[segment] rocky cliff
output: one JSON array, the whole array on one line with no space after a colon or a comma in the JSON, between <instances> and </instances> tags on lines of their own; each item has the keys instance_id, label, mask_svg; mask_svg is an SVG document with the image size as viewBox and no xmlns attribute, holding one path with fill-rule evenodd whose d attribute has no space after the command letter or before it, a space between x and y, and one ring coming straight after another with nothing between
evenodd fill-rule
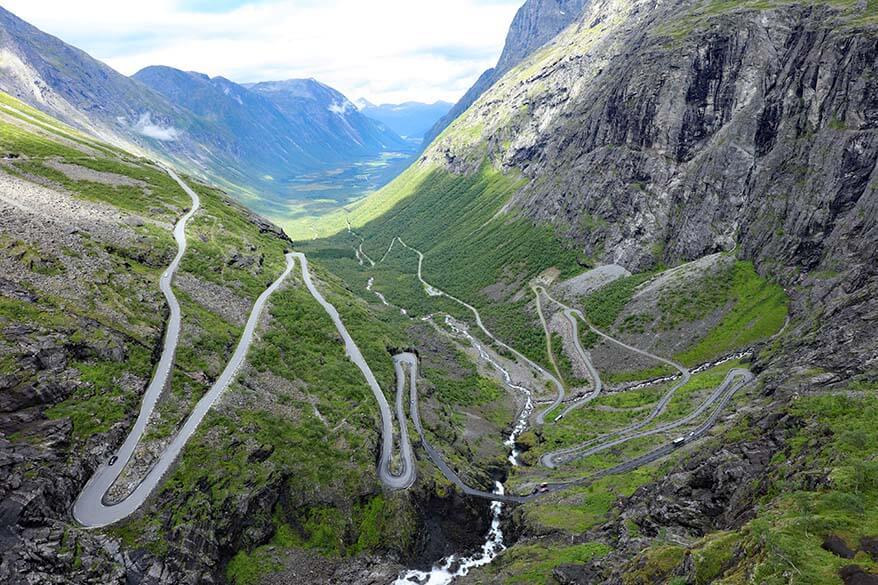
<instances>
[{"instance_id":1,"label":"rocky cliff","mask_svg":"<svg viewBox=\"0 0 878 585\"><path fill-rule=\"evenodd\" d=\"M867 336L851 335L851 327L863 328L874 315L876 211L876 162L878 158L875 9L864 4L839 9L826 4L781 4L773 8L723 5L703 7L692 2L636 2L608 0L591 4L577 23L498 82L427 151L424 159L467 174L479 168L485 155L497 167L520 170L528 183L506 206L540 222L548 222L594 259L642 271L663 262L686 260L736 246L786 286L808 292L798 300L800 311L816 303L834 318L801 324L816 353L851 372L874 365L875 345Z\"/></svg>"},{"instance_id":2,"label":"rocky cliff","mask_svg":"<svg viewBox=\"0 0 878 585\"><path fill-rule=\"evenodd\" d=\"M489 325L520 348L533 338L519 333L537 320L533 313L513 328L504 325L526 305L528 281L574 272L569 266L620 266L642 277L720 252L753 263L761 276L782 286L790 300L789 323L776 336L753 346L747 365L759 379L714 438L668 459L647 480L635 474L519 510L514 517L521 541L494 564L463 582L503 584L557 563L550 577L562 583L857 583L874 581L873 481L871 421L878 370L878 344L871 333L878 315L878 173L878 91L878 8L871 2L723 2L604 0L590 3L572 25L500 78L436 139L416 165L394 185L353 209L347 217L369 246L382 250L396 234L427 253L428 278L479 304ZM660 342L663 331L637 321L652 319L642 307L627 307L606 321L618 333ZM684 303L702 292L693 278L674 293ZM559 437L540 428L524 442L528 449ZM596 520L591 514L608 491L614 500L609 515ZM660 301L652 309L669 318L674 303ZM618 410L609 406L592 419L598 425ZM732 325L738 333L754 326L750 317ZM680 339L685 344L700 333L688 326ZM534 360L547 352L536 338ZM429 213L441 205L441 218Z\"/></svg>"},{"instance_id":3,"label":"rocky cliff","mask_svg":"<svg viewBox=\"0 0 878 585\"><path fill-rule=\"evenodd\" d=\"M486 91L507 72L533 52L547 43L577 18L590 0L527 0L518 11L510 27L502 54L495 67L484 72L476 82L458 102L424 136L424 147L428 146L452 122L463 113Z\"/></svg>"}]
</instances>

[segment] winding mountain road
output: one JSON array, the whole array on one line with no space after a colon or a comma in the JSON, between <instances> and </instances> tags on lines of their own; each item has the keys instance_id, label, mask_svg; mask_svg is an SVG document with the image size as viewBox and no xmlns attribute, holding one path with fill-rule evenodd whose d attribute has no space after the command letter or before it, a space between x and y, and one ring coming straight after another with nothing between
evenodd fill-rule
<instances>
[{"instance_id":1,"label":"winding mountain road","mask_svg":"<svg viewBox=\"0 0 878 585\"><path fill-rule=\"evenodd\" d=\"M553 385L557 391L557 398L548 408L536 415L536 424L543 425L546 414L562 403L565 393L563 386L558 379L541 366L497 338L486 328L478 310L468 303L428 283L423 277L423 266L424 256L422 252L408 245L400 238L396 237L391 243L385 258L393 246L394 242L398 241L402 246L415 253L418 257L418 264L417 277L429 296L437 297L441 296L449 299L469 310L474 316L477 325L482 332L498 346L506 350L516 356Z\"/></svg>"},{"instance_id":2,"label":"winding mountain road","mask_svg":"<svg viewBox=\"0 0 878 585\"><path fill-rule=\"evenodd\" d=\"M344 324L336 308L326 300L314 284L305 254L295 252L286 253L286 269L259 297L254 304L236 349L219 378L198 402L181 428L146 475L128 496L116 503L106 504L107 494L131 459L146 430L149 420L164 389L169 383L181 329L181 308L172 288L172 282L186 251L186 226L201 206L199 197L172 169L164 169L192 199L192 206L174 227L174 237L179 251L158 282L170 309L161 357L143 399L138 417L124 443L109 461L99 466L74 503L73 516L84 527L97 528L118 522L136 511L155 490L212 407L234 380L244 362L268 299L284 282L299 260L303 280L309 292L328 314L344 343L347 357L360 369L378 404L381 421L381 449L378 465L378 479L390 489L402 490L412 486L416 478L416 468L406 419L404 395L407 369L410 392L409 405L412 421L427 455L447 479L468 495L496 501L521 503L574 484L593 480L596 476L550 485L547 492L522 496L500 494L472 488L464 482L426 438L419 415L417 384L418 360L414 354L404 353L393 357L397 380L395 418L398 426L399 470L394 470L394 414L374 374ZM618 341L591 326L582 313L553 299L542 286L536 290L561 307L572 324L575 346L587 365L595 388L590 395L567 408L555 421L598 395L603 387L599 375L579 342L577 319L581 319L599 336L626 349L670 365L681 371L681 378L662 398L646 419L579 445L544 455L541 462L548 467L597 453L637 438L664 433L692 422L714 404L719 403L709 418L686 438L693 441L711 429L734 394L753 380L753 374L743 369L731 370L722 384L694 411L684 418L638 433L663 412L677 390L689 381L690 373L685 367ZM494 343L515 356L556 387L557 397L547 409L537 414L536 422L543 425L546 414L561 405L565 396L563 385L555 376L513 348L496 338L485 326L477 308L429 284L423 277L423 254L397 237L393 240L381 261L385 259L396 241L418 255L418 278L428 295L446 297L472 312L479 329ZM666 455L677 448L679 444L666 444L642 456L598 474L619 473L648 463ZM376 265L362 250L362 241L357 258ZM507 382L515 388L507 371L500 368L506 375Z\"/></svg>"},{"instance_id":3,"label":"winding mountain road","mask_svg":"<svg viewBox=\"0 0 878 585\"><path fill-rule=\"evenodd\" d=\"M539 289L535 286L531 288L535 296L535 302L538 316L540 320L544 333L547 357L551 363L558 380L564 385L564 378L561 373L554 354L552 335L549 325L543 310L541 294ZM564 395L560 396L562 402ZM557 402L554 407L561 403Z\"/></svg>"},{"instance_id":4,"label":"winding mountain road","mask_svg":"<svg viewBox=\"0 0 878 585\"><path fill-rule=\"evenodd\" d=\"M573 343L588 372L592 385L592 391L588 394L569 405L553 420L557 422L563 418L573 410L592 401L599 396L603 389L603 383L588 354L582 346L579 338L578 323L572 309L564 309L564 315L571 327ZM538 314L547 338L547 351L556 371L560 377L557 364L554 357L549 328L542 306L541 295L545 294L550 301L556 302L546 291L543 286L536 285L531 287L535 295ZM560 405L561 401L556 401L545 413Z\"/></svg>"},{"instance_id":5,"label":"winding mountain road","mask_svg":"<svg viewBox=\"0 0 878 585\"><path fill-rule=\"evenodd\" d=\"M170 285L186 250L185 228L187 223L199 208L200 202L198 195L170 169L164 169L192 199L192 207L175 226L174 237L178 246L178 253L160 280L160 287L166 298L170 309L163 349L158 366L144 396L139 415L132 430L121 447L110 461L100 466L85 486L74 504L73 516L83 526L93 528L105 526L122 520L137 510L157 487L209 410L231 383L245 359L262 312L268 299L292 271L294 264L293 256L288 253L286 268L280 277L262 293L254 304L235 352L220 376L207 393L200 399L182 427L138 486L123 500L114 504L105 503L106 495L130 460L146 429L149 419L162 392L169 380L179 339L182 311Z\"/></svg>"},{"instance_id":6,"label":"winding mountain road","mask_svg":"<svg viewBox=\"0 0 878 585\"><path fill-rule=\"evenodd\" d=\"M596 399L603 392L603 382L597 369L595 368L588 352L582 347L579 335L578 322L572 310L564 310L564 315L571 327L573 344L582 361L585 365L592 383L592 391L584 397L567 406L555 419L556 422L562 419L572 411Z\"/></svg>"},{"instance_id":7,"label":"winding mountain road","mask_svg":"<svg viewBox=\"0 0 878 585\"><path fill-rule=\"evenodd\" d=\"M683 445L701 438L714 427L725 408L736 393L756 379L748 369L731 369L723 382L693 411L679 419L642 431L664 412L677 391L689 382L692 374L685 366L629 345L606 334L590 324L580 310L571 308L550 296L544 287L539 286L534 289L562 308L573 329L575 346L588 367L594 386L593 393L570 406L556 418L556 422L572 410L594 399L603 390L603 383L579 340L577 320L582 320L596 335L620 347L671 366L680 372L679 380L665 393L646 418L628 426L600 436L580 444L544 455L540 460L545 467L553 468L560 464L601 452L635 439L662 434L692 423L712 406L717 405L706 421L685 436L660 446L645 454L608 469L568 482L549 484L543 492L521 496L493 493L473 488L466 484L425 437L418 411L417 384L417 355L406 353L394 357L397 380L397 403L401 401L405 383L404 368L409 368L410 412L425 451L444 476L466 494L495 501L522 503L571 486L589 482L607 475L629 471L650 463L668 455ZM397 241L418 256L418 278L429 296L444 296L467 308L474 315L478 327L495 343L518 357L546 378L553 381L559 390L559 399L536 417L541 425L545 414L559 405L563 399L563 387L552 375L520 353L497 339L485 326L477 309L465 302L428 283L423 277L423 254L396 236L380 261L385 259ZM545 317L540 313L545 327Z\"/></svg>"},{"instance_id":8,"label":"winding mountain road","mask_svg":"<svg viewBox=\"0 0 878 585\"><path fill-rule=\"evenodd\" d=\"M609 439L620 436L626 437L645 427L663 413L678 390L687 384L691 378L691 372L683 365L627 344L610 336L591 325L581 311L572 308L553 298L543 289L544 294L553 302L562 308L567 314L580 319L588 326L590 330L604 339L625 349L668 365L676 369L681 373L681 377L662 397L647 417L631 425L600 436L584 443L543 455L541 462L544 466L552 468L563 462L586 456L578 453L591 451L586 448L597 443L604 445L614 446L621 443ZM593 453L605 450L601 448Z\"/></svg>"},{"instance_id":9,"label":"winding mountain road","mask_svg":"<svg viewBox=\"0 0 878 585\"><path fill-rule=\"evenodd\" d=\"M419 415L418 395L417 386L418 360L417 356L411 353L396 354L393 359L397 378L397 400L401 401L404 394L406 383L406 368L408 372L408 385L410 389L410 412L413 424L420 438L422 446L430 459L445 477L467 495L480 498L509 503L523 503L528 501L528 497L502 494L498 494L484 490L475 489L466 484L460 477L447 463L442 456L430 443L425 435Z\"/></svg>"},{"instance_id":10,"label":"winding mountain road","mask_svg":"<svg viewBox=\"0 0 878 585\"><path fill-rule=\"evenodd\" d=\"M359 368L371 389L379 407L381 422L381 451L378 468L379 480L389 488L398 490L410 488L416 478L416 469L401 398L398 394L396 402L402 469L399 473L394 473L392 469L394 436L393 429L393 416L387 399L376 378L357 345L346 328L336 308L324 298L312 280L307 258L301 253L291 254L300 261L304 282L310 293L329 315L345 345L347 357Z\"/></svg>"}]
</instances>

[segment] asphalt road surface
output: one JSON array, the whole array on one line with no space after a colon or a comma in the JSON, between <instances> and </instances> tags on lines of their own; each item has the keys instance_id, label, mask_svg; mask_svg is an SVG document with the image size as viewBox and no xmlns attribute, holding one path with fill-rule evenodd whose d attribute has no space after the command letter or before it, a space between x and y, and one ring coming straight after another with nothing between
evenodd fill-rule
<instances>
[{"instance_id":1,"label":"asphalt road surface","mask_svg":"<svg viewBox=\"0 0 878 585\"><path fill-rule=\"evenodd\" d=\"M133 492L123 500L114 504L105 504L107 493L129 461L144 433L151 414L159 397L169 380L179 337L181 321L180 307L170 285L186 249L185 226L197 210L200 202L197 194L172 171L165 169L192 199L194 207L180 220L173 233L178 245L178 253L171 265L161 278L160 287L171 309L164 345L157 369L144 397L137 421L122 446L109 461L98 468L74 503L73 517L85 527L99 527L109 525L125 518L138 509L156 488L213 405L233 381L247 354L262 312L269 297L283 282L293 269L294 263L293 256L288 253L286 268L282 275L260 295L253 307L235 352L220 376L208 392L199 401L180 430Z\"/></svg>"}]
</instances>

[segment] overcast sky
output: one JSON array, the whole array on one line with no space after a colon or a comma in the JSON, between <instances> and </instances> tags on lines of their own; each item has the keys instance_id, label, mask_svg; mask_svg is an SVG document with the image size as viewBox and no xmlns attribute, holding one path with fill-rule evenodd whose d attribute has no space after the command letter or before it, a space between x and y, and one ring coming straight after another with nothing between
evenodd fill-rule
<instances>
[{"instance_id":1,"label":"overcast sky","mask_svg":"<svg viewBox=\"0 0 878 585\"><path fill-rule=\"evenodd\" d=\"M148 65L161 64L244 82L312 77L339 89L351 99L365 98L376 103L446 100L455 102L477 78L482 71L494 65L502 49L506 33L521 0L149 0L139 3L116 0L5 0L2 6L38 27L82 49L128 76Z\"/></svg>"}]
</instances>

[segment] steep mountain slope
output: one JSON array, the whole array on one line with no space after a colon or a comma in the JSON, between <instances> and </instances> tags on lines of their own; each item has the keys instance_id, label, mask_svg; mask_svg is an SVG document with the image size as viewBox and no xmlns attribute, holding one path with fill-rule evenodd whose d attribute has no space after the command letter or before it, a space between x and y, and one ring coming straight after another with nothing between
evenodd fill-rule
<instances>
[{"instance_id":1,"label":"steep mountain slope","mask_svg":"<svg viewBox=\"0 0 878 585\"><path fill-rule=\"evenodd\" d=\"M379 106L366 101L362 102L357 101L357 105L360 111L367 116L383 123L405 138L421 142L428 131L444 116L449 112L453 104L441 101L429 104L414 102L408 102L400 104L383 104Z\"/></svg>"},{"instance_id":2,"label":"steep mountain slope","mask_svg":"<svg viewBox=\"0 0 878 585\"><path fill-rule=\"evenodd\" d=\"M113 142L136 148L169 149L173 152L194 152L194 141L210 144L207 130L189 113L174 106L139 83L120 74L81 51L35 28L0 7L0 39L2 54L0 81L5 91L75 126Z\"/></svg>"},{"instance_id":3,"label":"steep mountain slope","mask_svg":"<svg viewBox=\"0 0 878 585\"><path fill-rule=\"evenodd\" d=\"M220 77L210 78L202 74L186 72L167 67L153 66L136 73L133 77L167 98L171 102L206 120L224 134L234 137L240 153L250 164L277 170L287 168L287 172L329 165L404 147L403 141L397 135L367 118L349 113L349 102L340 93L312 80L292 80L283 84L288 90L289 97L285 102L253 85L247 88Z\"/></svg>"},{"instance_id":4,"label":"steep mountain slope","mask_svg":"<svg viewBox=\"0 0 878 585\"><path fill-rule=\"evenodd\" d=\"M420 194L436 175L461 183L485 174L523 182L483 230L521 220L551 227L557 236L584 258L644 270L662 263L691 259L736 245L789 285L823 286L801 273L832 273L835 284L851 281L869 287L872 271L869 239L874 235L874 100L871 53L873 8L785 5L774 8L694 8L687 2L674 2L655 9L639 3L605 1L589 7L579 22L503 78L426 151L421 161L391 186L348 211L347 217L355 228L383 215L371 232L401 232L437 245L456 220L412 216L411 208L431 205ZM327 232L345 226L343 215L325 221ZM779 31L758 22L766 17L779 24ZM870 347L864 338L853 343ZM818 335L834 336L824 328Z\"/></svg>"},{"instance_id":5,"label":"steep mountain slope","mask_svg":"<svg viewBox=\"0 0 878 585\"><path fill-rule=\"evenodd\" d=\"M341 93L313 79L271 81L248 85L249 89L273 103L293 124L303 128L314 127L322 132L314 132L307 140L310 148L319 148L329 157L338 157L348 152L360 154L375 154L396 149L406 149L407 145L399 136L384 125L364 115Z\"/></svg>"},{"instance_id":6,"label":"steep mountain slope","mask_svg":"<svg viewBox=\"0 0 878 585\"><path fill-rule=\"evenodd\" d=\"M425 133L423 146L428 146L452 122L463 113L486 91L507 72L536 50L546 44L578 17L590 0L527 0L516 14L509 31L502 54L496 66L483 73L473 86L467 92L448 112Z\"/></svg>"},{"instance_id":7,"label":"steep mountain slope","mask_svg":"<svg viewBox=\"0 0 878 585\"><path fill-rule=\"evenodd\" d=\"M290 181L309 174L335 171L338 166L353 165L385 153L412 150L411 146L381 124L363 116L338 92L311 80L288 82L291 93L281 104L259 91L252 91L221 78L211 79L165 67L148 68L129 79L83 52L35 28L0 7L0 89L84 131L125 148L175 162L204 177L210 177L228 187L242 199L258 203L262 198L271 199L259 210L283 216L286 201L301 196L290 187Z\"/></svg>"},{"instance_id":8,"label":"steep mountain slope","mask_svg":"<svg viewBox=\"0 0 878 585\"><path fill-rule=\"evenodd\" d=\"M600 481L519 511L517 529L529 540L502 555L496 565L472 576L471 582L503 583L531 579L569 583L844 583L875 572L875 562L864 553L852 563L832 552L836 538L865 551L876 534L873 434L865 430L878 377L878 345L871 331L878 309L878 174L878 107L876 83L878 7L872 2L726 2L601 0L590 3L576 22L504 76L436 139L416 165L383 191L323 223L324 234L351 229L369 257L379 257L396 236L424 252L425 279L480 308L487 326L534 359L547 352L529 285L549 282L557 295L584 287L577 266L615 266L635 274L599 291L573 294L567 300L625 340L654 343L660 355L723 355L717 344L761 329L756 320L770 315L772 325L750 349L757 386L735 400L737 415L709 441L643 470ZM643 303L657 272L674 265L685 274L715 255L733 255L790 295L790 324L780 329L776 291L746 284L750 268L739 265L732 277L686 277L673 293L659 294L653 307ZM633 404L611 400L524 438L522 448L540 452L650 401L642 395ZM644 363L634 373L616 363L597 364L618 384L664 374ZM392 272L374 285L394 303L415 298ZM713 312L733 302L722 294L762 300L721 317ZM313 245L330 253L351 242L349 232ZM547 315L546 338L562 334L561 316ZM610 360L609 352L584 335L594 359ZM338 259L332 269L347 274L357 269L352 261ZM860 438L850 444L842 427L846 416ZM594 460L576 469L600 468L606 461ZM604 547L599 555L571 545Z\"/></svg>"},{"instance_id":9,"label":"steep mountain slope","mask_svg":"<svg viewBox=\"0 0 878 585\"><path fill-rule=\"evenodd\" d=\"M183 72L169 67L153 66L140 71L132 77L163 96L171 103L194 114L211 126L215 132L228 138L229 155L244 160L249 168L258 169L266 175L286 166L291 173L321 165L322 150L311 152L304 143L301 128L297 132L282 114L267 100L223 78L211 79L202 74Z\"/></svg>"}]
</instances>

